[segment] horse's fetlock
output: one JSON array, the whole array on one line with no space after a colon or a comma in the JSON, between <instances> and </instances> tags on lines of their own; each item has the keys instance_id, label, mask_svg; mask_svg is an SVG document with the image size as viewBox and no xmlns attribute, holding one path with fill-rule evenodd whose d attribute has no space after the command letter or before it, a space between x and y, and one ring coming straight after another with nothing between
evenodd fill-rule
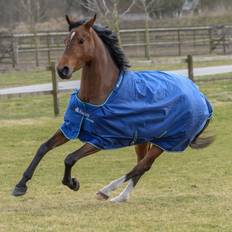
<instances>
[{"instance_id":1,"label":"horse's fetlock","mask_svg":"<svg viewBox=\"0 0 232 232\"><path fill-rule=\"evenodd\" d=\"M24 172L23 177L24 182L26 182L31 179L31 176L26 172Z\"/></svg>"}]
</instances>

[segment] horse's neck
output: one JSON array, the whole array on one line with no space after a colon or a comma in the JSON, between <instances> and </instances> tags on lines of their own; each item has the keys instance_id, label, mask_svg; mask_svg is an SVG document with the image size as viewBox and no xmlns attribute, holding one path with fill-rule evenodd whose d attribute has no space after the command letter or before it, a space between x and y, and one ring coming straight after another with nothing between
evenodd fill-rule
<instances>
[{"instance_id":1,"label":"horse's neck","mask_svg":"<svg viewBox=\"0 0 232 232\"><path fill-rule=\"evenodd\" d=\"M108 51L103 44L100 38L95 38L96 51L94 59L83 67L81 81L81 85L79 93L79 97L82 101L94 104L99 104L103 103L110 93L114 87L119 75L119 71L112 59Z\"/></svg>"}]
</instances>

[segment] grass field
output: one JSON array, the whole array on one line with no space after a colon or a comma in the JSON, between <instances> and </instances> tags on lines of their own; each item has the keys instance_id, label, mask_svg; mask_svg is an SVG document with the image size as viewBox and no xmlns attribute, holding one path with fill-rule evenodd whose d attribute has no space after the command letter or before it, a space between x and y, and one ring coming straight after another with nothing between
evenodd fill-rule
<instances>
[{"instance_id":1,"label":"grass field","mask_svg":"<svg viewBox=\"0 0 232 232\"><path fill-rule=\"evenodd\" d=\"M133 193L129 202L122 204L112 204L108 202L100 202L95 199L95 192L113 179L121 176L131 169L137 160L132 147L113 151L103 151L91 157L86 158L77 163L73 170L73 174L79 178L81 185L80 192L73 192L61 185L64 167L63 162L66 155L81 146L79 141L71 142L50 152L41 163L29 185L28 193L20 198L15 198L10 195L11 191L32 158L38 146L52 134L59 126L62 121L62 116L53 118L52 96L40 96L5 99L0 99L0 222L0 231L6 232L17 231L111 231L154 232L152 231L171 232L232 231L232 223L231 219L232 213L231 205L232 193L232 159L231 155L232 125L231 121L232 109L232 81L223 81L219 83L202 83L200 86L214 104L215 114L212 126L217 136L215 143L205 150L193 150L189 149L183 153L175 154L165 154L160 157L149 172L143 177ZM68 93L60 94L61 111L64 112L68 99ZM10 78L18 81L15 76Z\"/></svg>"}]
</instances>

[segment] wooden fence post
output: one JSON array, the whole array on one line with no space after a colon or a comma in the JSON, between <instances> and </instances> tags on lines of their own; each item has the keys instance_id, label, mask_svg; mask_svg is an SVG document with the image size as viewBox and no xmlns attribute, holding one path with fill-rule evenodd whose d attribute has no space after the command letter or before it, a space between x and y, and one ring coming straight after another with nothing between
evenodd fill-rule
<instances>
[{"instance_id":1,"label":"wooden fence post","mask_svg":"<svg viewBox=\"0 0 232 232\"><path fill-rule=\"evenodd\" d=\"M196 32L197 31L193 30L193 47L195 50L196 46Z\"/></svg>"},{"instance_id":2,"label":"wooden fence post","mask_svg":"<svg viewBox=\"0 0 232 232\"><path fill-rule=\"evenodd\" d=\"M35 55L36 65L38 68L39 64L39 58L38 43L38 37L36 32L34 32L34 39L35 51Z\"/></svg>"},{"instance_id":3,"label":"wooden fence post","mask_svg":"<svg viewBox=\"0 0 232 232\"><path fill-rule=\"evenodd\" d=\"M193 81L194 81L194 77L193 66L193 59L192 55L188 55L186 60L188 68L188 77Z\"/></svg>"},{"instance_id":4,"label":"wooden fence post","mask_svg":"<svg viewBox=\"0 0 232 232\"><path fill-rule=\"evenodd\" d=\"M150 60L150 35L148 27L148 24L146 29L145 27L144 35L145 43L144 50L145 48L145 58L148 60Z\"/></svg>"},{"instance_id":5,"label":"wooden fence post","mask_svg":"<svg viewBox=\"0 0 232 232\"><path fill-rule=\"evenodd\" d=\"M50 46L50 38L51 40L49 33L47 33L47 47L48 51L47 51L48 65L51 65L51 59Z\"/></svg>"},{"instance_id":6,"label":"wooden fence post","mask_svg":"<svg viewBox=\"0 0 232 232\"><path fill-rule=\"evenodd\" d=\"M209 28L208 30L209 44L209 53L211 54L213 50L214 42L213 44L212 32L212 28Z\"/></svg>"},{"instance_id":7,"label":"wooden fence post","mask_svg":"<svg viewBox=\"0 0 232 232\"><path fill-rule=\"evenodd\" d=\"M60 112L59 107L58 89L58 83L56 73L56 67L55 62L51 62L50 71L51 69L52 79L52 93L53 97L54 111L55 116L58 116Z\"/></svg>"},{"instance_id":8,"label":"wooden fence post","mask_svg":"<svg viewBox=\"0 0 232 232\"><path fill-rule=\"evenodd\" d=\"M178 56L181 56L181 41L180 34L180 30L177 31L178 35L177 33L178 41Z\"/></svg>"},{"instance_id":9,"label":"wooden fence post","mask_svg":"<svg viewBox=\"0 0 232 232\"><path fill-rule=\"evenodd\" d=\"M226 31L225 27L223 27L222 32L223 36L222 37L223 51L224 55L226 54Z\"/></svg>"},{"instance_id":10,"label":"wooden fence post","mask_svg":"<svg viewBox=\"0 0 232 232\"><path fill-rule=\"evenodd\" d=\"M10 49L12 49L11 53L12 63L12 67L15 68L18 62L18 57L16 45L16 37L15 39L14 34L11 35L12 41L12 46L11 44L12 48Z\"/></svg>"}]
</instances>

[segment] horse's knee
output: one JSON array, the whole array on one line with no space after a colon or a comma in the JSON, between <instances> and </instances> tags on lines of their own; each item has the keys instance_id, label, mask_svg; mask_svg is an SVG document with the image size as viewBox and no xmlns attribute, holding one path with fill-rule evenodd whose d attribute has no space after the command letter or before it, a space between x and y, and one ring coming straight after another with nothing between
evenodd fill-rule
<instances>
[{"instance_id":1,"label":"horse's knee","mask_svg":"<svg viewBox=\"0 0 232 232\"><path fill-rule=\"evenodd\" d=\"M74 162L75 162L72 156L72 153L70 154L65 158L64 162L65 166L69 167L73 166Z\"/></svg>"}]
</instances>

